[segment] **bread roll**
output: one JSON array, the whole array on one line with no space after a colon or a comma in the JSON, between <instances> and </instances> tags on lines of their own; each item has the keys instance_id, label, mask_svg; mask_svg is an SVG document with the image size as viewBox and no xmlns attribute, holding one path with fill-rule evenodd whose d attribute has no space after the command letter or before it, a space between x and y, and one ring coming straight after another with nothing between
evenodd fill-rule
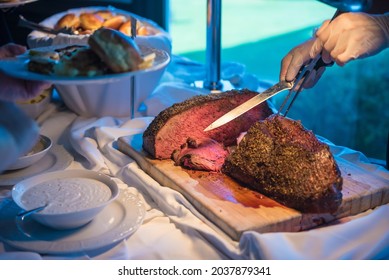
<instances>
[{"instance_id":1,"label":"bread roll","mask_svg":"<svg viewBox=\"0 0 389 280\"><path fill-rule=\"evenodd\" d=\"M122 24L119 28L119 31L125 34L126 35L130 36L132 35L131 32L131 20L128 20ZM137 21L137 28L136 28L137 30L140 25L139 21Z\"/></svg>"},{"instance_id":2,"label":"bread roll","mask_svg":"<svg viewBox=\"0 0 389 280\"><path fill-rule=\"evenodd\" d=\"M100 10L93 13L100 17L104 20L107 20L112 18L113 16L114 18L114 13L110 12L112 11L106 10Z\"/></svg>"},{"instance_id":3,"label":"bread roll","mask_svg":"<svg viewBox=\"0 0 389 280\"><path fill-rule=\"evenodd\" d=\"M91 30L93 31L98 29L101 27L102 27L104 20L99 16L95 14L91 13L83 13L79 15L80 21L80 25L82 29L87 30Z\"/></svg>"},{"instance_id":4,"label":"bread roll","mask_svg":"<svg viewBox=\"0 0 389 280\"><path fill-rule=\"evenodd\" d=\"M133 39L117 30L105 28L100 28L93 33L88 39L88 43L92 49L111 70L116 73L132 71L139 69L139 65L143 63L143 59L140 51Z\"/></svg>"},{"instance_id":5,"label":"bread roll","mask_svg":"<svg viewBox=\"0 0 389 280\"><path fill-rule=\"evenodd\" d=\"M118 16L114 16L109 19L105 20L102 26L108 28L115 29L119 29L120 26L124 23L126 19L125 17L121 15L116 15Z\"/></svg>"},{"instance_id":6,"label":"bread roll","mask_svg":"<svg viewBox=\"0 0 389 280\"><path fill-rule=\"evenodd\" d=\"M144 25L142 26L140 26L137 30L137 35L140 36L147 36L154 35L156 34L155 30L152 27Z\"/></svg>"},{"instance_id":7,"label":"bread roll","mask_svg":"<svg viewBox=\"0 0 389 280\"><path fill-rule=\"evenodd\" d=\"M73 13L69 13L67 14L66 14L58 20L57 24L55 25L55 29L67 28L71 28L76 29L80 26L80 20L78 16Z\"/></svg>"}]
</instances>

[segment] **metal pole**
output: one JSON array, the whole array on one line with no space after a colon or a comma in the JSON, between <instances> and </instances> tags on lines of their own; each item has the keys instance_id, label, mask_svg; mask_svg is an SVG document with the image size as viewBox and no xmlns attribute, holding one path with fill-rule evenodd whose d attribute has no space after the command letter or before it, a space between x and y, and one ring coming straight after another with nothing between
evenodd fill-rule
<instances>
[{"instance_id":1,"label":"metal pole","mask_svg":"<svg viewBox=\"0 0 389 280\"><path fill-rule=\"evenodd\" d=\"M204 87L211 90L218 90L222 89L222 84L220 80L220 68L221 46L221 0L207 0L207 26L206 49L206 79L204 83Z\"/></svg>"}]
</instances>

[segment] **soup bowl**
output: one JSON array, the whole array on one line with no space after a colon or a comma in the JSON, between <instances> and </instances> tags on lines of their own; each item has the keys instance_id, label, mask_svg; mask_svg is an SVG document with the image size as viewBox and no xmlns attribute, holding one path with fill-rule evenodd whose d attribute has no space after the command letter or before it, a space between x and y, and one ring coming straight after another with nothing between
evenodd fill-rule
<instances>
[{"instance_id":1,"label":"soup bowl","mask_svg":"<svg viewBox=\"0 0 389 280\"><path fill-rule=\"evenodd\" d=\"M118 196L119 190L118 186L113 179L103 173L87 170L67 170L41 174L24 180L16 184L12 190L12 197L14 201L24 212L42 206L46 206L43 210L28 215L37 222L51 228L61 230L78 228L87 224ZM22 216L21 219L27 218L27 216Z\"/></svg>"}]
</instances>

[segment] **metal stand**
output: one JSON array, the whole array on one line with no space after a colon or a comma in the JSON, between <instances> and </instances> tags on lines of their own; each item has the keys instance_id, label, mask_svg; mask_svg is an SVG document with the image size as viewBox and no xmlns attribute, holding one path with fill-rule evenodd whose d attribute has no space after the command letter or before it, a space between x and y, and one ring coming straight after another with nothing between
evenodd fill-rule
<instances>
[{"instance_id":1,"label":"metal stand","mask_svg":"<svg viewBox=\"0 0 389 280\"><path fill-rule=\"evenodd\" d=\"M204 88L210 89L212 91L218 91L222 89L223 85L220 80L220 68L221 46L221 0L207 0L207 26L206 49L206 79L204 82Z\"/></svg>"}]
</instances>

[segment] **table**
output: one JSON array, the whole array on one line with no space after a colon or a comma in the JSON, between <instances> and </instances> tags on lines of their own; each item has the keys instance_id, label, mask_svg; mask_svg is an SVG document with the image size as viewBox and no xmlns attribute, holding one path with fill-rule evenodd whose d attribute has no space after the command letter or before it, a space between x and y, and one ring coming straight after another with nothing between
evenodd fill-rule
<instances>
[{"instance_id":1,"label":"table","mask_svg":"<svg viewBox=\"0 0 389 280\"><path fill-rule=\"evenodd\" d=\"M33 252L20 252L4 243L0 243L0 257L6 259L167 259L303 259L389 259L389 205L384 205L352 217L347 217L320 228L296 233L269 233L261 234L253 232L245 232L237 242L233 240L211 223L181 194L169 188L162 186L140 169L135 161L117 150L116 140L120 137L142 132L153 118L156 112L169 105L163 95L170 91L172 99L186 98L195 92L190 86L176 82L163 84L163 90L157 90L143 103L149 107L144 116L135 118L115 118L111 117L91 118L80 117L59 104L50 116L41 122L41 133L52 138L55 143L64 147L75 158L66 169L88 169L102 172L114 178L122 189L128 189L142 200L145 206L146 214L143 223L136 232L126 239L109 247L89 252L80 252L69 255L40 255ZM347 160L351 161L372 172L389 180L389 172L381 166L370 164L364 155L356 151L329 143L336 154ZM9 197L9 190L2 188L0 192L0 203ZM174 90L180 89L180 95L174 95Z\"/></svg>"}]
</instances>

